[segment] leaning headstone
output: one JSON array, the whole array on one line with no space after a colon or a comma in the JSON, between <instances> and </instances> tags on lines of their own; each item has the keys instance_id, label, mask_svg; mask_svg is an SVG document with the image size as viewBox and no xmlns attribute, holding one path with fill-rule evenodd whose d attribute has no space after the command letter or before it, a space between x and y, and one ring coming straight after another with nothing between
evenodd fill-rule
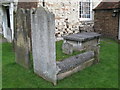
<instances>
[{"instance_id":1,"label":"leaning headstone","mask_svg":"<svg viewBox=\"0 0 120 90\"><path fill-rule=\"evenodd\" d=\"M55 19L54 14L53 14L48 11L47 11L42 7L38 7L40 8L37 8L33 14L32 19L32 46L33 56L33 60L34 72L43 78L51 82L55 85L56 83L56 61L55 44Z\"/></svg>"},{"instance_id":2,"label":"leaning headstone","mask_svg":"<svg viewBox=\"0 0 120 90\"><path fill-rule=\"evenodd\" d=\"M14 45L15 51L16 63L17 63L26 68L30 68L31 64L30 66L31 61L30 63L30 56L29 58L30 54L30 34L29 36L30 30L30 23L29 25L30 21L29 23L30 17L30 12L32 11L28 10L26 10L21 8L16 12L15 19L15 34Z\"/></svg>"}]
</instances>

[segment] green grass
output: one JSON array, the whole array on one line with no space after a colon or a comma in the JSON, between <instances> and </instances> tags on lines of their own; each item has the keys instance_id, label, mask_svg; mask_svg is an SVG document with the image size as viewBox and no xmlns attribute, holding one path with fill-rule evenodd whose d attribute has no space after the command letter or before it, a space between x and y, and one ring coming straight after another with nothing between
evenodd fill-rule
<instances>
[{"instance_id":1,"label":"green grass","mask_svg":"<svg viewBox=\"0 0 120 90\"><path fill-rule=\"evenodd\" d=\"M115 41L107 39L101 41L100 58L100 60L99 64L94 65L79 72L72 75L71 76L59 81L58 82L57 86L54 86L50 83L46 81L40 77L33 73L33 70L27 70L15 63L15 57L14 53L12 49L12 45L8 43L4 43L2 44L3 48L2 53L2 87L5 88L117 88L118 86L118 45ZM57 42L57 60L59 60L68 57L59 52L61 51L60 49L62 41L61 42Z\"/></svg>"},{"instance_id":2,"label":"green grass","mask_svg":"<svg viewBox=\"0 0 120 90\"><path fill-rule=\"evenodd\" d=\"M0 34L0 38L3 38L3 35Z\"/></svg>"},{"instance_id":3,"label":"green grass","mask_svg":"<svg viewBox=\"0 0 120 90\"><path fill-rule=\"evenodd\" d=\"M0 90L2 87L2 44L0 44Z\"/></svg>"},{"instance_id":4,"label":"green grass","mask_svg":"<svg viewBox=\"0 0 120 90\"><path fill-rule=\"evenodd\" d=\"M85 51L74 51L73 54L69 55L62 53L62 45L63 41L62 40L57 42L56 43L56 60L59 61L74 55L80 54L81 53Z\"/></svg>"}]
</instances>

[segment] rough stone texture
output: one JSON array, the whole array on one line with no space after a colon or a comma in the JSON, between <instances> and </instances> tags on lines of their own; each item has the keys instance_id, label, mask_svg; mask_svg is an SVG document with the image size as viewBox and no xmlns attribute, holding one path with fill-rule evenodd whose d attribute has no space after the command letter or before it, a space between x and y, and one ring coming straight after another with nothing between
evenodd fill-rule
<instances>
[{"instance_id":1,"label":"rough stone texture","mask_svg":"<svg viewBox=\"0 0 120 90\"><path fill-rule=\"evenodd\" d=\"M1 0L0 2L3 3L15 2L13 1L15 0L3 0L5 1Z\"/></svg>"},{"instance_id":2,"label":"rough stone texture","mask_svg":"<svg viewBox=\"0 0 120 90\"><path fill-rule=\"evenodd\" d=\"M0 33L2 33L4 38L6 38L8 42L10 42L11 44L12 40L12 36L11 38L12 35L10 27L8 27L7 19L7 15L6 10L4 6L0 5L0 19L1 29Z\"/></svg>"},{"instance_id":3,"label":"rough stone texture","mask_svg":"<svg viewBox=\"0 0 120 90\"><path fill-rule=\"evenodd\" d=\"M73 52L73 45L69 43L64 43L62 47L62 49L63 53L68 54L72 54Z\"/></svg>"},{"instance_id":4,"label":"rough stone texture","mask_svg":"<svg viewBox=\"0 0 120 90\"><path fill-rule=\"evenodd\" d=\"M12 42L12 38L11 35L12 37L12 32L10 28L7 27L6 29L7 31L7 40L8 42Z\"/></svg>"},{"instance_id":5,"label":"rough stone texture","mask_svg":"<svg viewBox=\"0 0 120 90\"><path fill-rule=\"evenodd\" d=\"M95 58L94 63L95 64L99 62L99 52L100 46L98 45L92 45L90 46L89 46L85 49L88 51L94 51L94 55L95 53L94 58Z\"/></svg>"},{"instance_id":6,"label":"rough stone texture","mask_svg":"<svg viewBox=\"0 0 120 90\"><path fill-rule=\"evenodd\" d=\"M16 12L14 23L15 21L15 32L14 45L15 51L16 63L20 64L21 65L26 68L30 68L31 65L29 64L31 63L30 60L29 55L30 57L30 45L31 47L30 42L30 36L29 34L31 31L30 27L31 28L29 20L30 20L30 10L21 9L17 9L19 10Z\"/></svg>"},{"instance_id":7,"label":"rough stone texture","mask_svg":"<svg viewBox=\"0 0 120 90\"><path fill-rule=\"evenodd\" d=\"M2 24L0 22L0 34L2 34Z\"/></svg>"},{"instance_id":8,"label":"rough stone texture","mask_svg":"<svg viewBox=\"0 0 120 90\"><path fill-rule=\"evenodd\" d=\"M86 32L94 31L93 24L94 26L94 22L93 20L87 21L81 21L79 15L80 12L79 11L80 6L79 3L81 0L77 1L79 0L65 0L65 1L63 0L38 0L38 3L37 0L36 1L32 2L19 2L18 5L18 9L19 7L22 8L36 8L40 6L40 5L43 6L43 1L44 1L44 8L47 8L49 11L54 13L55 15L55 35L58 41L60 39L61 41L62 37L61 39L62 36L76 33L85 31ZM92 6L93 8L97 6L99 2L101 2L100 0L98 1L99 0L95 0L92 2ZM93 15L94 17L94 14Z\"/></svg>"},{"instance_id":9,"label":"rough stone texture","mask_svg":"<svg viewBox=\"0 0 120 90\"><path fill-rule=\"evenodd\" d=\"M74 68L87 61L94 58L94 52L92 51L88 51L90 52L87 52L77 55L71 57L59 62L57 62L57 66L61 69L60 70L58 73L58 74L63 73L67 71L72 70Z\"/></svg>"},{"instance_id":10,"label":"rough stone texture","mask_svg":"<svg viewBox=\"0 0 120 90\"><path fill-rule=\"evenodd\" d=\"M55 44L55 19L54 14L53 14L41 7L40 7L36 9L32 17L32 44L33 58L34 72L45 79L53 83L54 84L56 84L56 61Z\"/></svg>"},{"instance_id":11,"label":"rough stone texture","mask_svg":"<svg viewBox=\"0 0 120 90\"><path fill-rule=\"evenodd\" d=\"M79 0L56 0L58 1L54 0L47 0L49 1L45 1L45 5L44 8L48 8L49 10L55 14L55 23L56 29L55 27L56 33L57 34L55 34L58 39L63 36L66 35L77 33L79 32L80 29L80 32L85 31L87 32L94 31L93 24L94 26L94 22L93 20L87 21L81 21L79 15L79 9L80 7L79 2L82 0L77 1ZM94 0L92 4L93 6L92 5L93 9L100 1L96 0ZM40 1L39 3L42 7L43 5L43 1Z\"/></svg>"},{"instance_id":12,"label":"rough stone texture","mask_svg":"<svg viewBox=\"0 0 120 90\"><path fill-rule=\"evenodd\" d=\"M0 4L0 35L2 32L2 6Z\"/></svg>"},{"instance_id":13,"label":"rough stone texture","mask_svg":"<svg viewBox=\"0 0 120 90\"><path fill-rule=\"evenodd\" d=\"M22 8L26 9L37 8L38 2L37 1L35 2L18 2L18 8Z\"/></svg>"},{"instance_id":14,"label":"rough stone texture","mask_svg":"<svg viewBox=\"0 0 120 90\"><path fill-rule=\"evenodd\" d=\"M80 51L84 50L90 46L94 46L92 45L97 46L99 44L99 40L100 34L99 34L92 32L82 32L84 33L73 34L66 36L64 36L64 40L63 44L64 49L63 47L62 49L64 53L69 52L69 49L65 47L64 46L67 42L68 43L73 46L73 48L71 47L73 51ZM67 52L64 52L65 51Z\"/></svg>"},{"instance_id":15,"label":"rough stone texture","mask_svg":"<svg viewBox=\"0 0 120 90\"><path fill-rule=\"evenodd\" d=\"M96 38L100 36L101 35L93 32L82 32L84 33L80 33L68 35L63 37L65 40L78 41L83 42Z\"/></svg>"},{"instance_id":16,"label":"rough stone texture","mask_svg":"<svg viewBox=\"0 0 120 90\"><path fill-rule=\"evenodd\" d=\"M73 69L70 70L63 73L58 74L57 76L57 80L60 80L65 78L66 77L70 76L70 75L82 70L92 65L93 65L95 60L94 59L90 59L92 60L89 60L81 64Z\"/></svg>"},{"instance_id":17,"label":"rough stone texture","mask_svg":"<svg viewBox=\"0 0 120 90\"><path fill-rule=\"evenodd\" d=\"M85 49L89 47L90 46L97 46L99 43L99 38L95 38L93 39L82 43L82 48L86 48Z\"/></svg>"},{"instance_id":18,"label":"rough stone texture","mask_svg":"<svg viewBox=\"0 0 120 90\"><path fill-rule=\"evenodd\" d=\"M102 36L111 38L118 39L118 34L119 26L118 22L119 24L119 14L116 15L116 17L112 17L113 11L114 10L95 10L95 14L94 19L95 19L94 22L94 26L95 32L97 32L101 34L102 34Z\"/></svg>"},{"instance_id":19,"label":"rough stone texture","mask_svg":"<svg viewBox=\"0 0 120 90\"><path fill-rule=\"evenodd\" d=\"M94 21L81 21L81 25L79 27L79 31L82 32L94 32Z\"/></svg>"}]
</instances>

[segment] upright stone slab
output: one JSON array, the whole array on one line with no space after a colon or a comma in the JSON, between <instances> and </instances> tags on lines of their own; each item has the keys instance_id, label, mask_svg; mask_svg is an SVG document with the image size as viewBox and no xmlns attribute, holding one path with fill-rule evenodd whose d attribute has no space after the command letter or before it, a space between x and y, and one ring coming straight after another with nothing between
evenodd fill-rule
<instances>
[{"instance_id":1,"label":"upright stone slab","mask_svg":"<svg viewBox=\"0 0 120 90\"><path fill-rule=\"evenodd\" d=\"M2 14L3 16L2 11L2 6L0 4L0 33L2 33Z\"/></svg>"},{"instance_id":2,"label":"upright stone slab","mask_svg":"<svg viewBox=\"0 0 120 90\"><path fill-rule=\"evenodd\" d=\"M29 19L30 21L30 15L31 11L26 9L26 10L21 8L19 9L18 9L16 14L15 17L15 36L14 43L15 49L16 63L17 63L26 68L29 68L30 66L30 34L29 34L31 31L30 26L31 28L30 24Z\"/></svg>"},{"instance_id":3,"label":"upright stone slab","mask_svg":"<svg viewBox=\"0 0 120 90\"><path fill-rule=\"evenodd\" d=\"M45 10L44 8L40 7L36 9L32 17L32 44L33 58L34 72L45 79L53 83L54 84L56 84L56 61L55 44L55 18L53 14Z\"/></svg>"}]
</instances>

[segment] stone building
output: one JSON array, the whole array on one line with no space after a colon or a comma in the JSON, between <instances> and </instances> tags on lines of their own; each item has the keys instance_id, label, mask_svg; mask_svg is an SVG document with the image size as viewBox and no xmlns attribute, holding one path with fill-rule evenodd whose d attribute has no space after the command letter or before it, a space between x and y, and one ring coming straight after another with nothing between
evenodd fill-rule
<instances>
[{"instance_id":1,"label":"stone building","mask_svg":"<svg viewBox=\"0 0 120 90\"><path fill-rule=\"evenodd\" d=\"M9 42L13 42L12 41L14 38L14 11L16 10L17 4L15 0L3 0L1 1L0 2L0 33L3 34L3 35Z\"/></svg>"},{"instance_id":2,"label":"stone building","mask_svg":"<svg viewBox=\"0 0 120 90\"><path fill-rule=\"evenodd\" d=\"M40 0L39 4L37 5L40 5L46 8L50 11L54 13L55 15L55 22L56 30L56 34L55 34L57 38L64 36L62 35L67 35L73 33L77 33L83 31L88 31L86 32L95 31L93 30L94 20L94 14L93 10L101 1L102 0L97 1L99 0L56 0L58 1L54 0Z\"/></svg>"},{"instance_id":3,"label":"stone building","mask_svg":"<svg viewBox=\"0 0 120 90\"><path fill-rule=\"evenodd\" d=\"M2 4L0 9L2 13L4 7L9 7L9 11L12 13L10 15L6 14L11 17L9 21L9 17L5 19L5 17L2 18L6 20L2 20L3 33L4 37L9 39L7 33L8 30L11 35L11 40L13 40L14 36L14 31L13 14L14 9L16 9L15 6L16 5L21 8L28 9L32 8L36 8L40 6L40 5L47 9L55 14L55 22L56 30L56 34L55 34L58 39L62 37L63 35L67 35L72 33L76 33L80 31L93 31L93 27L94 13L92 9L96 7L101 1L101 0L98 1L98 0L66 0L65 1L61 0L38 0L38 2L19 2L19 4L14 4L14 0L8 0ZM7 23L7 19L8 20L8 24L8 26L3 26L7 24L3 24L6 23ZM3 17L5 14L4 12L2 15ZM7 28L10 27L10 29ZM5 10L4 11L5 13Z\"/></svg>"},{"instance_id":4,"label":"stone building","mask_svg":"<svg viewBox=\"0 0 120 90\"><path fill-rule=\"evenodd\" d=\"M94 9L95 13L95 17L94 19L95 23L94 25L95 31L101 33L103 36L111 38L118 39L120 40L120 2L102 2Z\"/></svg>"},{"instance_id":5,"label":"stone building","mask_svg":"<svg viewBox=\"0 0 120 90\"><path fill-rule=\"evenodd\" d=\"M56 34L55 34L57 39L61 38L63 35L67 35L72 33L76 33L80 31L93 31L94 19L94 13L92 9L94 9L101 1L102 0L97 1L99 0L66 0L67 1L59 0L37 0L37 2L19 2L18 6L16 0L4 0L6 1L2 1L2 3L0 5L0 18L2 18L0 22L1 24L0 28L1 27L0 31L7 40L11 42L14 38L14 11L16 11L17 7L20 8L28 9L35 8L39 7L40 5L47 9L55 14L55 18ZM21 1L23 0L19 0Z\"/></svg>"}]
</instances>

